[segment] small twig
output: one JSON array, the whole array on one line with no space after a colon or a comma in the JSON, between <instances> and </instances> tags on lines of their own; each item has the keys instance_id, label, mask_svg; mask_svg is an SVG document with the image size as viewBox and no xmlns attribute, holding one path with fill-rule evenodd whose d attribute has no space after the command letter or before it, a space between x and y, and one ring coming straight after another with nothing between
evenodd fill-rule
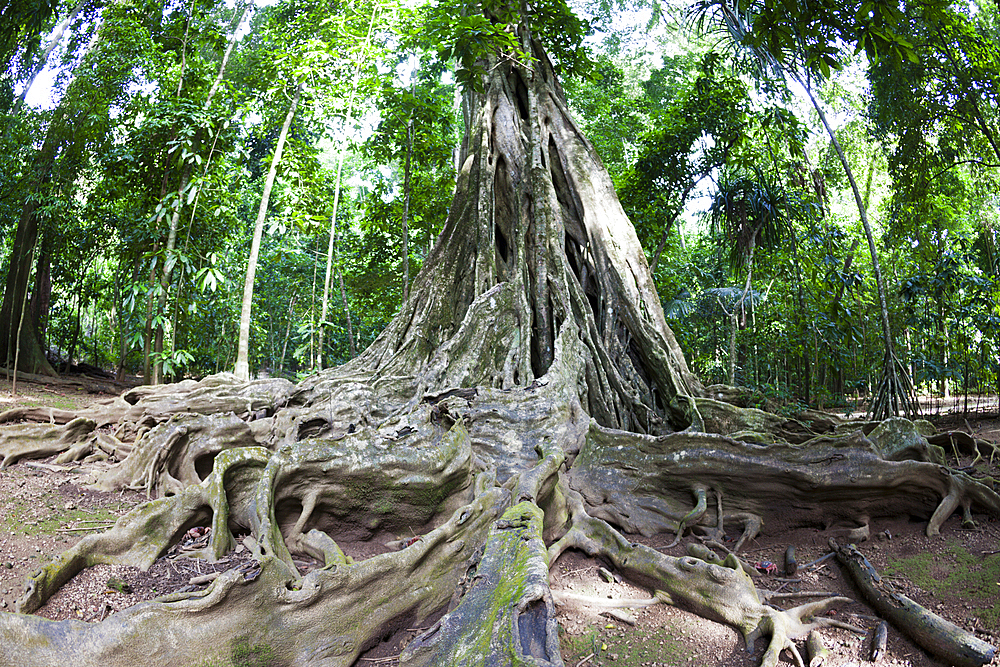
<instances>
[{"instance_id":1,"label":"small twig","mask_svg":"<svg viewBox=\"0 0 1000 667\"><path fill-rule=\"evenodd\" d=\"M779 599L791 599L799 597L833 597L838 594L826 591L801 591L803 592L781 593L782 594L777 593L767 596L768 600Z\"/></svg>"},{"instance_id":2,"label":"small twig","mask_svg":"<svg viewBox=\"0 0 1000 667\"><path fill-rule=\"evenodd\" d=\"M585 657L578 662L576 663L575 667L580 667L590 660L590 659L594 657L595 653L590 653Z\"/></svg>"},{"instance_id":3,"label":"small twig","mask_svg":"<svg viewBox=\"0 0 1000 667\"><path fill-rule=\"evenodd\" d=\"M70 528L61 528L56 530L56 532L72 532L83 531L102 530L112 528L114 524L110 524L106 525L97 525L85 526Z\"/></svg>"},{"instance_id":4,"label":"small twig","mask_svg":"<svg viewBox=\"0 0 1000 667\"><path fill-rule=\"evenodd\" d=\"M827 560L835 555L835 552L831 552L801 567L801 569L805 569L810 568L822 562Z\"/></svg>"},{"instance_id":5,"label":"small twig","mask_svg":"<svg viewBox=\"0 0 1000 667\"><path fill-rule=\"evenodd\" d=\"M189 585L203 585L211 582L218 578L220 572L214 572L200 576L193 577L189 579Z\"/></svg>"},{"instance_id":6,"label":"small twig","mask_svg":"<svg viewBox=\"0 0 1000 667\"><path fill-rule=\"evenodd\" d=\"M774 591L767 597L772 597L776 595L790 583L786 581L786 582L783 583Z\"/></svg>"}]
</instances>

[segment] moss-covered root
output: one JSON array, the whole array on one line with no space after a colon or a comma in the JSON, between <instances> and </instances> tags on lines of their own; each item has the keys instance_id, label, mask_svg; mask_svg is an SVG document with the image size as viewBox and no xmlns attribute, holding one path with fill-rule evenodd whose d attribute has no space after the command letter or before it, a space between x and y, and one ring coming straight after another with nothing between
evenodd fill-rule
<instances>
[{"instance_id":1,"label":"moss-covered root","mask_svg":"<svg viewBox=\"0 0 1000 667\"><path fill-rule=\"evenodd\" d=\"M784 611L764 606L750 577L741 567L736 557L730 554L722 564L712 564L690 556L675 558L640 544L631 543L604 521L590 517L582 510L582 500L572 491L569 499L573 516L573 525L567 534L549 548L550 562L554 562L563 551L569 548L579 548L590 556L606 558L629 579L655 590L658 598L669 605L680 602L700 615L733 626L742 632L751 652L756 639L762 636L771 636L770 643L761 663L763 667L776 667L782 650L789 649L800 665L801 659L791 640L806 636L810 630L836 624L829 619L813 617L835 604L845 602L847 598L830 598Z\"/></svg>"},{"instance_id":2,"label":"moss-covered root","mask_svg":"<svg viewBox=\"0 0 1000 667\"><path fill-rule=\"evenodd\" d=\"M270 453L262 448L250 447L224 451L215 461L216 472L201 484L187 487L178 495L142 504L119 519L113 527L105 532L89 535L30 576L26 583L26 589L15 605L19 613L30 613L38 609L66 582L83 569L99 563L115 563L147 568L191 527L202 525L213 525L211 542L205 551L193 554L213 560L224 555L233 545L233 538L229 528L229 521L246 524L247 502L227 496L223 482L230 475L237 475L252 489Z\"/></svg>"},{"instance_id":3,"label":"moss-covered root","mask_svg":"<svg viewBox=\"0 0 1000 667\"><path fill-rule=\"evenodd\" d=\"M908 635L920 646L949 664L961 667L981 667L991 663L998 655L997 647L984 642L957 626L931 612L907 597L894 591L891 585L881 579L869 562L853 545L839 546L831 540L831 546L837 554L837 558L848 571L852 579L869 603L902 632Z\"/></svg>"},{"instance_id":4,"label":"moss-covered root","mask_svg":"<svg viewBox=\"0 0 1000 667\"><path fill-rule=\"evenodd\" d=\"M15 667L132 667L136 665L195 667L253 664L293 665L307 667L349 667L357 663L360 654L397 630L419 626L448 604L471 564L480 562L476 547L484 542L510 499L509 491L494 486L452 515L449 520L403 550L379 555L358 563L315 570L301 578L277 558L264 556L257 567L231 569L218 577L204 592L138 604L95 624L69 620L56 622L25 614L0 613L0 665ZM545 579L544 561L535 566L540 572L526 580Z\"/></svg>"},{"instance_id":5,"label":"moss-covered root","mask_svg":"<svg viewBox=\"0 0 1000 667\"><path fill-rule=\"evenodd\" d=\"M400 657L400 664L412 667L450 665L493 667L509 666L562 667L553 602L549 589L545 548L541 538L543 518L541 510L532 502L522 502L508 509L491 529L481 561L468 575L465 592L458 606L422 636L412 641Z\"/></svg>"}]
</instances>

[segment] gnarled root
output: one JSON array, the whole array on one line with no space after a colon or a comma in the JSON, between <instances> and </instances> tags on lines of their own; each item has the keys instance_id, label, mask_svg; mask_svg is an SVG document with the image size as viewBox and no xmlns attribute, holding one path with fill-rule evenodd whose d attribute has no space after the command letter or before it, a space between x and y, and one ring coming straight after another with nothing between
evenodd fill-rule
<instances>
[{"instance_id":1,"label":"gnarled root","mask_svg":"<svg viewBox=\"0 0 1000 667\"><path fill-rule=\"evenodd\" d=\"M0 433L0 454L3 458L0 462L0 470L24 458L42 458L65 451L82 439L86 438L98 425L94 420L78 417L64 424L45 424L29 423L6 426Z\"/></svg>"},{"instance_id":2,"label":"gnarled root","mask_svg":"<svg viewBox=\"0 0 1000 667\"><path fill-rule=\"evenodd\" d=\"M810 630L835 624L831 619L813 617L835 604L846 602L846 598L833 597L799 606L787 611L778 610L763 604L749 575L743 570L735 556L730 554L722 564L714 564L689 556L679 558L668 556L641 544L631 543L604 521L591 517L585 512L582 499L578 493L570 491L568 497L573 524L566 534L549 548L550 565L568 548L577 548L592 556L609 560L627 577L656 591L656 597L668 604L681 603L699 615L727 624L741 631L751 652L756 638L768 635L771 641L761 663L763 667L776 667L781 650L789 649L801 666L802 660L791 641L807 635Z\"/></svg>"},{"instance_id":3,"label":"gnarled root","mask_svg":"<svg viewBox=\"0 0 1000 667\"><path fill-rule=\"evenodd\" d=\"M448 521L402 551L382 554L354 564L315 570L301 578L278 558L263 556L258 569L226 571L205 590L176 600L141 603L95 624L70 620L57 622L24 614L0 614L0 664L39 667L128 667L139 664L173 665L236 664L250 653L269 663L332 667L350 667L359 655L387 633L419 623L447 605L461 577L479 560L474 545L482 543L502 510L509 502L509 492L494 486L454 514ZM176 498L158 502L178 502Z\"/></svg>"}]
</instances>

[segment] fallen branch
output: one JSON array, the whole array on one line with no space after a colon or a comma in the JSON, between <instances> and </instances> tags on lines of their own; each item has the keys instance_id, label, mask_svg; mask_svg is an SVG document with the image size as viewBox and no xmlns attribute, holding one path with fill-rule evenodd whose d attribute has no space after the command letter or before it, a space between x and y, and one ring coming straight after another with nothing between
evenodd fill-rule
<instances>
[{"instance_id":1,"label":"fallen branch","mask_svg":"<svg viewBox=\"0 0 1000 667\"><path fill-rule=\"evenodd\" d=\"M32 461L23 461L24 465L49 472L64 472L70 469L69 467L49 464Z\"/></svg>"},{"instance_id":2,"label":"fallen branch","mask_svg":"<svg viewBox=\"0 0 1000 667\"><path fill-rule=\"evenodd\" d=\"M217 579L220 573L218 572L214 572L204 575L196 576L189 579L189 585L195 585L195 586L207 584Z\"/></svg>"},{"instance_id":3,"label":"fallen branch","mask_svg":"<svg viewBox=\"0 0 1000 667\"><path fill-rule=\"evenodd\" d=\"M807 570L827 560L835 555L835 552L831 552L805 565L799 567L800 570Z\"/></svg>"},{"instance_id":4,"label":"fallen branch","mask_svg":"<svg viewBox=\"0 0 1000 667\"><path fill-rule=\"evenodd\" d=\"M840 546L831 538L830 545L858 588L871 606L903 633L907 635L923 648L951 665L962 667L980 667L990 663L997 654L997 649L923 607L906 596L892 590L889 582L885 583L862 553L854 545Z\"/></svg>"},{"instance_id":5,"label":"fallen branch","mask_svg":"<svg viewBox=\"0 0 1000 667\"><path fill-rule=\"evenodd\" d=\"M612 599L562 592L552 591L553 598L557 605L562 605L568 602L574 602L590 606L606 608L639 608L651 606L660 603L660 599L656 597L650 598L634 598Z\"/></svg>"},{"instance_id":6,"label":"fallen branch","mask_svg":"<svg viewBox=\"0 0 1000 667\"><path fill-rule=\"evenodd\" d=\"M788 593L780 593L776 592L769 595L762 591L760 595L768 601L774 600L791 599L806 597L832 597L837 595L836 593L825 591L807 591Z\"/></svg>"},{"instance_id":7,"label":"fallen branch","mask_svg":"<svg viewBox=\"0 0 1000 667\"><path fill-rule=\"evenodd\" d=\"M83 526L68 528L62 528L55 530L60 533L67 532L90 531L103 531L112 528L114 524L110 523L106 525L97 525Z\"/></svg>"}]
</instances>

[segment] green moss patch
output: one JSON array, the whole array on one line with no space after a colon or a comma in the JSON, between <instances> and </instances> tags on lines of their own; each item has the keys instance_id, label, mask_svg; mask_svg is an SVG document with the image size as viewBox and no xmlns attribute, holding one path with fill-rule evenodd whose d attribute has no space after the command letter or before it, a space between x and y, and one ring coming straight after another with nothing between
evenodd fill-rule
<instances>
[{"instance_id":1,"label":"green moss patch","mask_svg":"<svg viewBox=\"0 0 1000 667\"><path fill-rule=\"evenodd\" d=\"M80 529L68 534L83 535L91 531L101 530L117 521L118 516L107 508L96 508L87 511L75 507L68 509L60 505L66 501L54 494L40 499L19 499L9 502L3 515L0 519L0 528L10 534L20 533L26 536L54 535L71 527Z\"/></svg>"},{"instance_id":2,"label":"green moss patch","mask_svg":"<svg viewBox=\"0 0 1000 667\"><path fill-rule=\"evenodd\" d=\"M574 665L589 655L594 655L586 664L591 665L613 665L619 667L640 667L652 664L665 664L674 665L687 664L689 659L694 656L690 649L675 639L672 630L666 627L646 628L639 627L624 629L618 624L607 623L604 627L596 626L582 634L572 635L565 632L560 633L561 652L566 665Z\"/></svg>"},{"instance_id":3,"label":"green moss patch","mask_svg":"<svg viewBox=\"0 0 1000 667\"><path fill-rule=\"evenodd\" d=\"M933 594L935 598L967 604L972 607L959 622L963 622L975 615L983 625L995 631L1000 630L1000 553L983 556L972 554L956 541L951 540L944 548L934 553L923 553L908 557L890 560L885 571L886 575L905 578L921 589Z\"/></svg>"}]
</instances>

